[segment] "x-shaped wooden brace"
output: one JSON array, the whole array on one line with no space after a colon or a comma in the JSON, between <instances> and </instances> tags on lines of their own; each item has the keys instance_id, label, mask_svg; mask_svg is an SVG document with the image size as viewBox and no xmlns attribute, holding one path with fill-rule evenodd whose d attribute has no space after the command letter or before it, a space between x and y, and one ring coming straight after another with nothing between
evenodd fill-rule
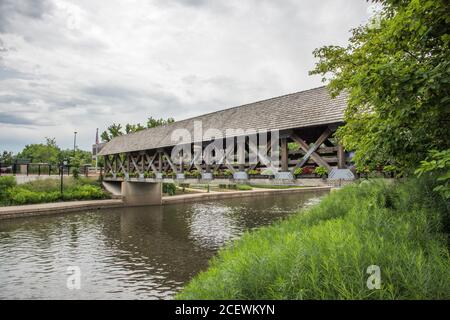
<instances>
[{"instance_id":1,"label":"x-shaped wooden brace","mask_svg":"<svg viewBox=\"0 0 450 320\"><path fill-rule=\"evenodd\" d=\"M168 163L172 169L172 171L176 173L177 172L178 172L177 168L176 167L172 162L170 159L170 158L166 151L163 151L163 153Z\"/></svg>"},{"instance_id":2,"label":"x-shaped wooden brace","mask_svg":"<svg viewBox=\"0 0 450 320\"><path fill-rule=\"evenodd\" d=\"M125 158L123 161L120 159L120 155L118 154L114 156L116 163L117 165L118 163L119 167L118 174L121 170L124 173L126 173L126 171L124 167L124 163L126 160Z\"/></svg>"},{"instance_id":3,"label":"x-shaped wooden brace","mask_svg":"<svg viewBox=\"0 0 450 320\"><path fill-rule=\"evenodd\" d=\"M105 173L108 172L112 172L113 170L111 163L111 161L109 157L109 155L105 155L104 157L105 161Z\"/></svg>"},{"instance_id":4,"label":"x-shaped wooden brace","mask_svg":"<svg viewBox=\"0 0 450 320\"><path fill-rule=\"evenodd\" d=\"M316 153L316 151L325 140L331 135L333 131L328 127L320 136L314 144L310 148L304 140L294 133L291 134L291 138L298 143L300 147L305 153L303 157L296 165L291 171L294 172L296 168L302 167L308 160L310 158L320 166L327 168L328 171L331 171L331 168L327 162L321 158L319 154Z\"/></svg>"},{"instance_id":5,"label":"x-shaped wooden brace","mask_svg":"<svg viewBox=\"0 0 450 320\"><path fill-rule=\"evenodd\" d=\"M141 171L135 159L131 153L130 155L129 155L133 165L136 171L140 174L141 174ZM139 155L136 156L139 157Z\"/></svg>"},{"instance_id":6,"label":"x-shaped wooden brace","mask_svg":"<svg viewBox=\"0 0 450 320\"><path fill-rule=\"evenodd\" d=\"M234 148L229 148L224 154L222 158L218 162L215 166L214 170L218 170L220 168L222 161L228 169L233 173L237 172L236 171L232 165L226 161L227 158L232 151L234 151Z\"/></svg>"},{"instance_id":7,"label":"x-shaped wooden brace","mask_svg":"<svg viewBox=\"0 0 450 320\"><path fill-rule=\"evenodd\" d=\"M158 153L157 151L151 158L146 152L145 156L148 162L147 171L151 168L152 171L156 174L158 171L156 167L153 163Z\"/></svg>"}]
</instances>

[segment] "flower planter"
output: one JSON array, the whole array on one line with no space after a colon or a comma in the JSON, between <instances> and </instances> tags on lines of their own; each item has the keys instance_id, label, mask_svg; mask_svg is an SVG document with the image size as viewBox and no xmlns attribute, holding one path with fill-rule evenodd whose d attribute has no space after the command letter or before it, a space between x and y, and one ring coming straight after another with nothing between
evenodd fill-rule
<instances>
[{"instance_id":1,"label":"flower planter","mask_svg":"<svg viewBox=\"0 0 450 320\"><path fill-rule=\"evenodd\" d=\"M232 176L222 175L213 175L213 178L216 179L230 179L231 177Z\"/></svg>"},{"instance_id":2,"label":"flower planter","mask_svg":"<svg viewBox=\"0 0 450 320\"><path fill-rule=\"evenodd\" d=\"M274 175L267 175L255 174L257 175L253 174L249 174L248 177L250 179L273 179L274 177Z\"/></svg>"},{"instance_id":3,"label":"flower planter","mask_svg":"<svg viewBox=\"0 0 450 320\"><path fill-rule=\"evenodd\" d=\"M320 177L313 173L309 173L311 174L307 174L295 175L296 180L297 179L305 179L318 178Z\"/></svg>"}]
</instances>

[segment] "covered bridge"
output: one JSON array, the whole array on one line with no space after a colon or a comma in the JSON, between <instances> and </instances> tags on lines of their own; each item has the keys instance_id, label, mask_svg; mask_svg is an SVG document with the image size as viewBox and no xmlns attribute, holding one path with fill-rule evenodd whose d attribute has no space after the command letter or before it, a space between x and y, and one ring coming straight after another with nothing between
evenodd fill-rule
<instances>
[{"instance_id":1,"label":"covered bridge","mask_svg":"<svg viewBox=\"0 0 450 320\"><path fill-rule=\"evenodd\" d=\"M103 147L99 155L104 156L105 162L105 178L112 180L142 180L177 178L181 179L190 178L213 179L217 177L235 179L247 179L249 175L262 174L273 175L278 179L292 179L296 168L306 167L310 169L319 166L326 168L331 176L339 169L346 168L345 152L332 136L339 125L343 124L343 117L346 104L346 95L340 95L332 100L325 86L226 109L175 122L171 124L148 129L114 138ZM204 133L214 132L214 139L221 135L234 143L235 148L212 164L195 157L174 161L172 154L179 141L174 141L173 134L178 131L183 133L184 152L191 149L194 155L197 148L204 152L213 139ZM269 157L258 156L257 161L251 161L250 156L252 149L247 136L249 132L268 132L267 149L269 153L275 141L279 146L277 168L271 167ZM195 128L200 124L203 135L199 135ZM238 139L244 139L244 145L239 146ZM245 158L245 162L237 160Z\"/></svg>"}]
</instances>

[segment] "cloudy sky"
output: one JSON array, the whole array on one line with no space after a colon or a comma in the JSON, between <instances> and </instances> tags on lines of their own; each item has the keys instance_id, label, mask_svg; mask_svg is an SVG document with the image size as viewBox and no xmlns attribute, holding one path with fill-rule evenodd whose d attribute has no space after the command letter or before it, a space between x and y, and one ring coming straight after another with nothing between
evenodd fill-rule
<instances>
[{"instance_id":1,"label":"cloudy sky","mask_svg":"<svg viewBox=\"0 0 450 320\"><path fill-rule=\"evenodd\" d=\"M367 21L370 15L369 4L364 0L131 0L124 1L64 0L0 0L0 150L20 151L25 144L43 142L46 136L55 137L60 147L69 148L73 145L73 132L78 131L78 147L88 150L94 141L96 128L104 129L111 123L145 123L147 117L173 117L177 120L262 99L320 86L320 78L307 75L314 65L313 49L328 44L345 44L351 28Z\"/></svg>"}]
</instances>

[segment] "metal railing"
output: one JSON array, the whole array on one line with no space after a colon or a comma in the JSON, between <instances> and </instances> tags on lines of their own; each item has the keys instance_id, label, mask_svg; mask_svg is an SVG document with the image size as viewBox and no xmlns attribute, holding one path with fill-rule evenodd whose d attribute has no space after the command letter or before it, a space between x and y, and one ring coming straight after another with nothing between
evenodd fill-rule
<instances>
[{"instance_id":1,"label":"metal railing","mask_svg":"<svg viewBox=\"0 0 450 320\"><path fill-rule=\"evenodd\" d=\"M0 175L6 175L10 174L15 175L36 175L40 176L49 175L47 176L56 175L70 175L73 171L73 166L68 165L64 166L52 164L44 163L29 163L25 164L11 163L6 164L0 162ZM84 165L79 167L79 174L87 177L90 175L96 175L99 171L92 167L88 165Z\"/></svg>"}]
</instances>

